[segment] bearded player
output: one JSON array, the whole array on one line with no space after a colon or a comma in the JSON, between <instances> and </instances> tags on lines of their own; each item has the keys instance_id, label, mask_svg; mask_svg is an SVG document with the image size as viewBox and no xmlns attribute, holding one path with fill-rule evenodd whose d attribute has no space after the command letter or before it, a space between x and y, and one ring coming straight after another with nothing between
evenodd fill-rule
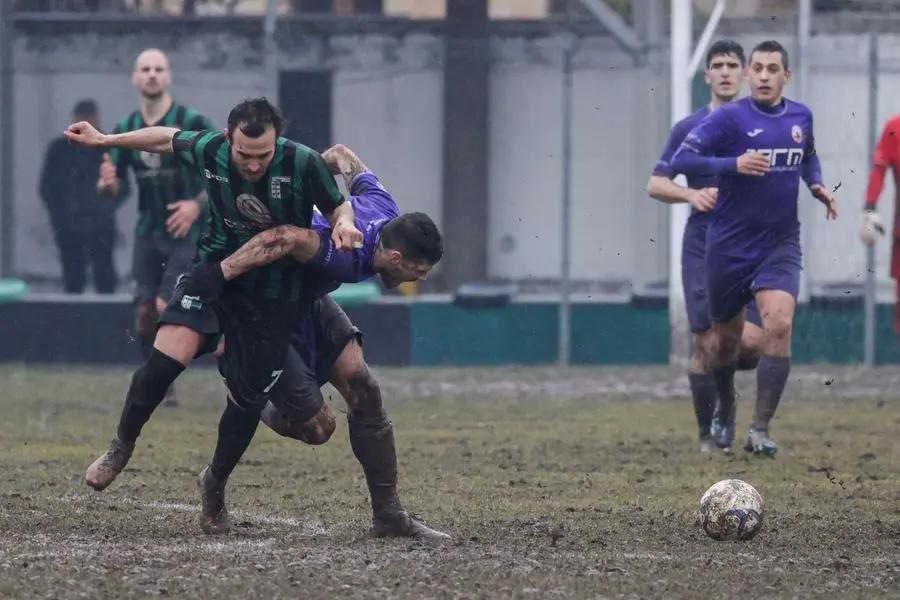
<instances>
[{"instance_id":1,"label":"bearded player","mask_svg":"<svg viewBox=\"0 0 900 600\"><path fill-rule=\"evenodd\" d=\"M799 184L802 178L814 196L826 206L826 219L837 218L836 203L822 182L821 168L814 141L812 112L805 105L783 98L782 91L790 77L787 51L776 41L766 41L756 46L750 54L748 76L752 96L727 104L712 112L688 134L673 160L673 171L696 175L718 175L718 194L708 230L706 261L714 353L710 364L722 403L734 405L734 375L747 303L755 297L762 315L764 330L762 353L757 369L757 399L753 422L744 449L758 455L774 456L778 448L770 436L770 423L783 393L791 367L791 334L802 265L798 211Z\"/></svg>"},{"instance_id":2,"label":"bearded player","mask_svg":"<svg viewBox=\"0 0 900 600\"><path fill-rule=\"evenodd\" d=\"M132 274L135 284L136 326L142 358L147 361L152 351L157 321L173 293L178 276L190 270L208 199L200 176L178 162L174 156L129 149L110 148L101 166L100 189L120 199L128 194L128 170L135 174L138 191L138 214L133 251ZM211 122L194 110L176 102L168 90L171 80L171 70L166 55L159 50L149 49L142 52L135 61L131 80L140 93L140 107L117 123L113 133L118 134L156 125L194 131L215 129ZM173 386L168 389L164 404L178 404Z\"/></svg>"},{"instance_id":3,"label":"bearded player","mask_svg":"<svg viewBox=\"0 0 900 600\"><path fill-rule=\"evenodd\" d=\"M307 147L281 137L284 123L279 111L263 97L241 102L230 111L227 131L181 131L175 128L150 127L122 134L103 135L87 123L72 124L65 133L72 143L90 147L116 147L174 155L194 172L204 176L210 199L209 231L199 239L195 267L176 285L176 291L163 313L150 359L135 372L128 390L117 433L106 452L89 466L84 480L97 491L106 488L126 466L134 450L136 440L170 386L195 356L213 350L220 333L229 339L220 366L231 394L219 424L217 445L210 464L199 476L205 508L216 495L222 496L228 479L252 440L261 414L283 369L292 334L285 324L297 321L308 307L302 302L305 267L290 259L275 261L230 282L214 303L202 302L194 287L202 278L205 264L216 263L234 252L257 232L282 223L308 227L316 206L328 217L337 250L348 250L362 241L351 205L345 202L322 156ZM216 514L203 514L204 524L215 520Z\"/></svg>"},{"instance_id":4,"label":"bearded player","mask_svg":"<svg viewBox=\"0 0 900 600\"><path fill-rule=\"evenodd\" d=\"M411 537L433 540L450 539L446 534L433 530L407 513L397 494L397 462L393 429L383 406L380 388L364 359L360 332L328 294L344 282L357 282L379 275L388 289L405 282L423 280L443 255L442 236L433 221L421 212L400 215L396 202L361 160L349 149L339 144L322 154L334 173L342 175L351 195L348 199L357 215L357 227L364 235L362 247L351 252L335 252L329 224L320 214L313 217L313 231L289 226L273 228L257 235L228 259L204 269L204 302L214 301L225 282L288 254L312 267L304 288L315 299L312 310L295 323L291 347L283 372L261 417L278 434L310 444L326 443L335 429L335 418L320 389L330 381L347 401L350 444L364 471L370 493L373 515L371 534L377 537ZM231 529L223 495L202 512L218 516L204 528L211 533L223 533Z\"/></svg>"},{"instance_id":5,"label":"bearded player","mask_svg":"<svg viewBox=\"0 0 900 600\"><path fill-rule=\"evenodd\" d=\"M689 203L691 210L683 235L682 254L682 283L688 319L693 335L693 351L688 375L699 432L699 448L701 452L713 452L718 448L730 452L735 433L736 406L728 406L719 402L715 379L707 369L712 357L706 263L706 235L717 192L716 176L692 175L687 178L687 188L672 181L677 174L671 167L672 157L684 140L685 136L711 112L737 98L740 92L745 56L742 46L733 40L720 40L711 45L706 57L707 67L704 76L712 95L709 103L675 124L647 184L647 192L653 198L670 204ZM742 370L753 370L759 359L758 349L763 337L762 322L755 300L748 304L737 367Z\"/></svg>"}]
</instances>

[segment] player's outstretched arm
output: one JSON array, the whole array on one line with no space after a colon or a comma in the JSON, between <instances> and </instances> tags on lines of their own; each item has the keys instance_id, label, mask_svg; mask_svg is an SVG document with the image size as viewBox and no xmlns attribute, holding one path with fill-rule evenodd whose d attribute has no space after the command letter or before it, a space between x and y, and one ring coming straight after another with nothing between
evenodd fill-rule
<instances>
[{"instance_id":1,"label":"player's outstretched arm","mask_svg":"<svg viewBox=\"0 0 900 600\"><path fill-rule=\"evenodd\" d=\"M319 238L318 234L312 230L290 225L280 225L259 233L221 262L222 271L226 281L234 279L254 269L262 267L294 253L297 248L308 250L312 247L318 248Z\"/></svg>"},{"instance_id":2,"label":"player's outstretched arm","mask_svg":"<svg viewBox=\"0 0 900 600\"><path fill-rule=\"evenodd\" d=\"M302 263L321 268L341 282L355 282L360 280L358 264L360 260L355 252L337 252L328 230L320 232L291 225L280 225L257 234L239 249L220 263L223 276L226 281L285 257L290 256Z\"/></svg>"},{"instance_id":3,"label":"player's outstretched arm","mask_svg":"<svg viewBox=\"0 0 900 600\"><path fill-rule=\"evenodd\" d=\"M154 153L174 153L172 142L179 129L166 127L149 127L133 131L115 134L102 134L87 122L79 122L69 126L65 133L70 142L74 144L89 147L130 149Z\"/></svg>"},{"instance_id":4,"label":"player's outstretched arm","mask_svg":"<svg viewBox=\"0 0 900 600\"><path fill-rule=\"evenodd\" d=\"M302 262L316 263L323 265L332 261L327 270L339 281L355 282L361 280L356 274L362 271L358 268L359 260L355 252L337 252L328 230L320 232L291 225L281 225L259 233L232 254L219 263L199 263L195 266L185 284L184 294L200 297L201 302L213 302L219 297L226 282L234 279L254 269L262 267L289 255L293 256Z\"/></svg>"},{"instance_id":5,"label":"player's outstretched arm","mask_svg":"<svg viewBox=\"0 0 900 600\"><path fill-rule=\"evenodd\" d=\"M226 282L252 270L269 264L290 254L294 243L302 236L318 236L310 230L292 226L279 226L258 234L221 262L201 262L195 265L184 285L184 294L198 297L201 302L213 302L219 297Z\"/></svg>"}]
</instances>

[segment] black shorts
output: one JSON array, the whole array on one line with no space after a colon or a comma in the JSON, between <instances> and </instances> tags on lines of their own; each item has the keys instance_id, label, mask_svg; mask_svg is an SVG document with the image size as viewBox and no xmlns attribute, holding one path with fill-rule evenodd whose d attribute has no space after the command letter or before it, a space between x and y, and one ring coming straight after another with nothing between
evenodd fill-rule
<instances>
[{"instance_id":1,"label":"black shorts","mask_svg":"<svg viewBox=\"0 0 900 600\"><path fill-rule=\"evenodd\" d=\"M167 324L184 326L205 335L198 355L214 352L221 334L226 337L225 351L219 362L219 369L234 400L240 407L255 411L261 410L268 400L275 385L281 376L291 340L292 324L296 323L301 312L301 303L257 297L240 289L227 287L220 298L211 305L201 304L199 299L183 294L184 284L191 277L188 273L176 287L175 292L159 320L160 325Z\"/></svg>"},{"instance_id":2,"label":"black shorts","mask_svg":"<svg viewBox=\"0 0 900 600\"><path fill-rule=\"evenodd\" d=\"M350 342L354 340L361 344L362 335L359 329L353 325L348 316L330 296L325 296L314 303L311 314L301 316L294 329L284 371L273 391L271 401L290 421L305 422L318 413L325 402L320 388L329 381L334 364Z\"/></svg>"},{"instance_id":3,"label":"black shorts","mask_svg":"<svg viewBox=\"0 0 900 600\"><path fill-rule=\"evenodd\" d=\"M148 236L136 236L133 251L132 274L135 288L134 295L136 302L150 302L159 297L168 302L174 291L179 276L192 268L197 243L189 238L177 239Z\"/></svg>"}]
</instances>

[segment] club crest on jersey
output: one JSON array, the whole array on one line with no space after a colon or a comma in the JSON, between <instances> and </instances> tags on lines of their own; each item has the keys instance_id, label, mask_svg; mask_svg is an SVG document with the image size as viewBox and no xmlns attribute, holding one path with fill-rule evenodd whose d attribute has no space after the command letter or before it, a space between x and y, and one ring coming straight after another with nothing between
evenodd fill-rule
<instances>
[{"instance_id":1,"label":"club crest on jersey","mask_svg":"<svg viewBox=\"0 0 900 600\"><path fill-rule=\"evenodd\" d=\"M791 131L791 135L794 142L800 144L803 140L803 133L801 127L797 125L793 125Z\"/></svg>"},{"instance_id":2,"label":"club crest on jersey","mask_svg":"<svg viewBox=\"0 0 900 600\"><path fill-rule=\"evenodd\" d=\"M282 184L290 184L291 178L286 176L274 176L270 178L270 195L272 199L282 199Z\"/></svg>"},{"instance_id":3,"label":"club crest on jersey","mask_svg":"<svg viewBox=\"0 0 900 600\"><path fill-rule=\"evenodd\" d=\"M149 169L159 169L161 166L162 160L160 155L155 153L151 153L144 151L139 152L139 156L143 164Z\"/></svg>"},{"instance_id":4,"label":"club crest on jersey","mask_svg":"<svg viewBox=\"0 0 900 600\"><path fill-rule=\"evenodd\" d=\"M235 200L236 207L239 213L248 221L254 225L262 228L266 228L272 225L273 221L266 204L252 194L245 193L239 195Z\"/></svg>"}]
</instances>

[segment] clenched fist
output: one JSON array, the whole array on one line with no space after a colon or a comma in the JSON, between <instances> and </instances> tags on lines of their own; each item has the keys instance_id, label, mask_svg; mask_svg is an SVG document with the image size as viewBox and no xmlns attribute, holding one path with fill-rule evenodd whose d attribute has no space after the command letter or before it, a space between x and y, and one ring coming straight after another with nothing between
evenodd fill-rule
<instances>
[{"instance_id":1,"label":"clenched fist","mask_svg":"<svg viewBox=\"0 0 900 600\"><path fill-rule=\"evenodd\" d=\"M70 125L64 133L65 137L73 144L79 146L100 148L106 146L107 136L101 133L88 122L83 121Z\"/></svg>"}]
</instances>

